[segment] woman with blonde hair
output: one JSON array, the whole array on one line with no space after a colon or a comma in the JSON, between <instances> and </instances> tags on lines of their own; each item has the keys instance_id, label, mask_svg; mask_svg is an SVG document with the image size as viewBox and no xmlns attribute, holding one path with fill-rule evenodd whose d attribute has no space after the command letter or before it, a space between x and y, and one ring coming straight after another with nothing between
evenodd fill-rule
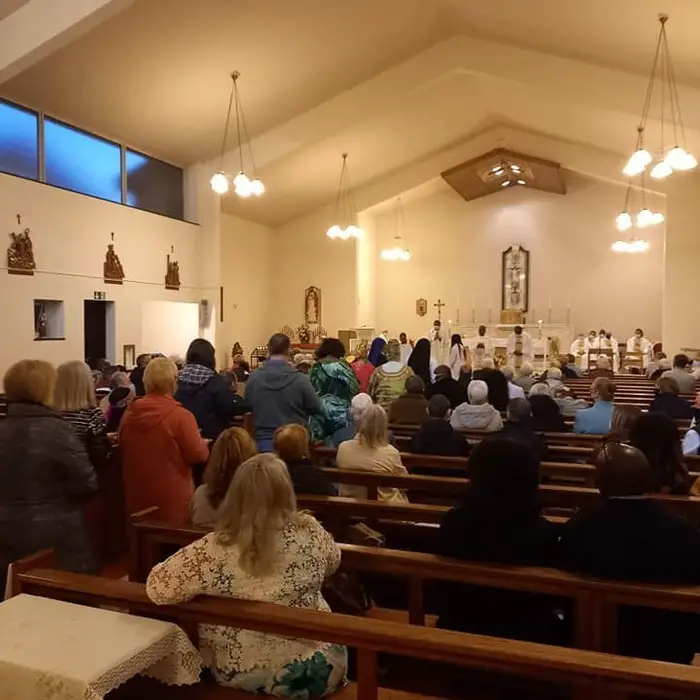
<instances>
[{"instance_id":1,"label":"woman with blonde hair","mask_svg":"<svg viewBox=\"0 0 700 700\"><path fill-rule=\"evenodd\" d=\"M187 546L152 570L146 584L148 596L156 603L163 605L183 602L202 594L268 602L304 609L331 611L321 592L323 583L340 565L340 551L333 539L310 514L297 511L295 495L284 463L277 456L267 453L254 456L237 469L219 512L216 531ZM218 684L250 693L299 698L328 696L344 684L347 667L347 650L341 645L285 637L230 627L201 625L199 638L204 656L211 659L211 671Z\"/></svg>"},{"instance_id":2,"label":"woman with blonde hair","mask_svg":"<svg viewBox=\"0 0 700 700\"><path fill-rule=\"evenodd\" d=\"M60 365L57 370L53 404L55 409L72 425L87 450L93 465L99 468L107 458L110 448L107 436L105 416L97 403L91 369L84 361L72 361Z\"/></svg>"},{"instance_id":3,"label":"woman with blonde hair","mask_svg":"<svg viewBox=\"0 0 700 700\"><path fill-rule=\"evenodd\" d=\"M336 461L338 468L398 475L407 475L407 470L402 464L399 451L389 443L388 421L386 412L380 405L371 405L363 413L359 423L358 431L354 438L343 442L338 448ZM383 487L378 489L379 498L384 501L407 502L405 494L400 489ZM341 485L340 495L357 498L367 498L366 487Z\"/></svg>"},{"instance_id":4,"label":"woman with blonde hair","mask_svg":"<svg viewBox=\"0 0 700 700\"><path fill-rule=\"evenodd\" d=\"M8 415L0 421L0 580L4 583L7 564L43 549L52 549L56 552L58 567L71 571L89 573L96 571L95 562L84 524L81 501L97 487L96 476L85 449L72 427L52 407L56 371L51 364L38 360L24 360L11 366L3 378L4 389L8 402Z\"/></svg>"},{"instance_id":5,"label":"woman with blonde hair","mask_svg":"<svg viewBox=\"0 0 700 700\"><path fill-rule=\"evenodd\" d=\"M158 506L163 519L183 522L189 520L189 505L194 493L192 466L206 461L209 455L207 444L200 435L195 417L172 397L177 384L178 371L173 362L166 358L155 358L147 365L143 378L146 396L132 401L122 419L119 432L127 507L127 513L134 513L152 506Z\"/></svg>"},{"instance_id":6,"label":"woman with blonde hair","mask_svg":"<svg viewBox=\"0 0 700 700\"><path fill-rule=\"evenodd\" d=\"M257 453L256 443L247 431L241 428L235 427L223 431L212 447L211 453L203 475L203 482L195 491L190 504L192 522L199 526L210 526L216 522L218 510L225 497L235 472L241 464Z\"/></svg>"}]
</instances>

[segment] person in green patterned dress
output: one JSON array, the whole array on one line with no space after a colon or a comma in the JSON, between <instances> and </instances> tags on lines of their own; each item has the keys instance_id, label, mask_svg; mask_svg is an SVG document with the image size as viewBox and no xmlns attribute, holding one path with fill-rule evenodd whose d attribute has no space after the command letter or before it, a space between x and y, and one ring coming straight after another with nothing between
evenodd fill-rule
<instances>
[{"instance_id":1,"label":"person in green patterned dress","mask_svg":"<svg viewBox=\"0 0 700 700\"><path fill-rule=\"evenodd\" d=\"M316 351L317 362L313 365L309 377L313 388L321 400L324 410L324 415L315 415L310 418L309 426L313 442L331 442L335 444L342 440L345 433L354 431L352 418L350 412L350 401L360 390L359 381L351 367L344 358L346 350L342 342L335 338L326 338Z\"/></svg>"}]
</instances>

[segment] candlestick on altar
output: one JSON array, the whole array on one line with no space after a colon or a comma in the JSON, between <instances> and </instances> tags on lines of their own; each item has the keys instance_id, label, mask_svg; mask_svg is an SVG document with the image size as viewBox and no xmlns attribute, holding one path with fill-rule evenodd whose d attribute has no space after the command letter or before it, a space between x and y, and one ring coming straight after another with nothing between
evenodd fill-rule
<instances>
[{"instance_id":1,"label":"candlestick on altar","mask_svg":"<svg viewBox=\"0 0 700 700\"><path fill-rule=\"evenodd\" d=\"M491 310L489 307L488 314L488 323L491 324L492 318Z\"/></svg>"},{"instance_id":2,"label":"candlestick on altar","mask_svg":"<svg viewBox=\"0 0 700 700\"><path fill-rule=\"evenodd\" d=\"M552 311L551 306L548 310L548 324L551 324L552 322Z\"/></svg>"},{"instance_id":3,"label":"candlestick on altar","mask_svg":"<svg viewBox=\"0 0 700 700\"><path fill-rule=\"evenodd\" d=\"M460 310L458 305L456 312L456 322L458 326L460 323Z\"/></svg>"}]
</instances>

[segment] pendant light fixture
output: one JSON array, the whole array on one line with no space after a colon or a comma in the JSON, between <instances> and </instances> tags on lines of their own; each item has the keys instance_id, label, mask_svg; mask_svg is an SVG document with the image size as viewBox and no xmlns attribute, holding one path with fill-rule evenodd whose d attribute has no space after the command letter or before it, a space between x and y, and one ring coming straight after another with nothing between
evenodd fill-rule
<instances>
[{"instance_id":1,"label":"pendant light fixture","mask_svg":"<svg viewBox=\"0 0 700 700\"><path fill-rule=\"evenodd\" d=\"M230 176L223 169L223 164L231 118L232 109L235 105L237 139L240 165L239 171L232 180L235 193L241 197L246 198L252 195L259 196L265 192L265 187L257 175L253 153L238 90L238 81L240 74L237 70L231 74L232 84L223 138L218 172L212 176L210 183L212 190L216 193L222 195L228 193ZM248 175L244 167L243 144L242 137L244 138L248 148L252 178Z\"/></svg>"},{"instance_id":2,"label":"pendant light fixture","mask_svg":"<svg viewBox=\"0 0 700 700\"><path fill-rule=\"evenodd\" d=\"M616 229L623 232L628 230L635 226L639 228L645 228L663 223L665 220L663 213L650 210L647 204L647 195L644 177L644 173L641 173L641 207L636 214L631 213L631 206L633 198L633 189L631 181L628 183L622 212L616 218Z\"/></svg>"},{"instance_id":3,"label":"pendant light fixture","mask_svg":"<svg viewBox=\"0 0 700 700\"><path fill-rule=\"evenodd\" d=\"M405 230L405 222L402 204L400 197L396 201L396 234L394 237L394 247L383 249L380 255L382 260L389 261L406 261L410 260L412 256L410 250L405 247L401 230Z\"/></svg>"},{"instance_id":4,"label":"pendant light fixture","mask_svg":"<svg viewBox=\"0 0 700 700\"><path fill-rule=\"evenodd\" d=\"M350 187L350 181L347 163L348 153L342 153L342 163L334 216L335 223L327 230L327 236L332 239L347 240L351 238L361 238L364 234L363 230L356 224L357 215Z\"/></svg>"},{"instance_id":5,"label":"pendant light fixture","mask_svg":"<svg viewBox=\"0 0 700 700\"><path fill-rule=\"evenodd\" d=\"M651 165L650 176L656 179L666 178L674 172L694 169L698 164L696 158L686 150L686 139L677 86L668 41L666 26L669 16L661 13L658 18L660 23L660 30L638 131L637 146L622 172L629 177L641 174ZM645 131L657 84L660 91L660 136L659 149L652 151L648 150L644 143ZM667 142L667 136L673 141Z\"/></svg>"}]
</instances>

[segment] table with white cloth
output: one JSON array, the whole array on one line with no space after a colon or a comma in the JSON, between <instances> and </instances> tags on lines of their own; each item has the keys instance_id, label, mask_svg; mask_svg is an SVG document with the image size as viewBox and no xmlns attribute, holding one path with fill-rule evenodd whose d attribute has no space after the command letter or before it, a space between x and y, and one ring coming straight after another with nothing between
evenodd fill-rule
<instances>
[{"instance_id":1,"label":"table with white cloth","mask_svg":"<svg viewBox=\"0 0 700 700\"><path fill-rule=\"evenodd\" d=\"M109 692L138 674L147 675L170 685L189 685L199 682L202 658L182 629L172 623L30 595L22 594L0 603L0 696L5 700L101 700Z\"/></svg>"}]
</instances>

